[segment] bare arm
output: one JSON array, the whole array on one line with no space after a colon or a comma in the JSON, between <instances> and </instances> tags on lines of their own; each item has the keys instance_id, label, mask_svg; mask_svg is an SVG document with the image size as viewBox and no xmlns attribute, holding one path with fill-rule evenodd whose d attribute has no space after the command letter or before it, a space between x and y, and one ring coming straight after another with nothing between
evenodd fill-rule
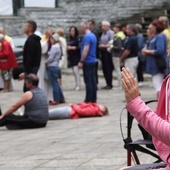
<instances>
[{"instance_id":1,"label":"bare arm","mask_svg":"<svg viewBox=\"0 0 170 170\"><path fill-rule=\"evenodd\" d=\"M6 116L14 112L22 106L26 104L30 99L31 101L32 96L33 98L32 92L29 91L29 92L24 93L21 98L20 98L18 102L17 102L12 106L4 113L2 115L0 118L1 119Z\"/></svg>"},{"instance_id":2,"label":"bare arm","mask_svg":"<svg viewBox=\"0 0 170 170\"><path fill-rule=\"evenodd\" d=\"M124 62L125 58L129 55L131 51L129 50L125 50L120 59L120 62Z\"/></svg>"},{"instance_id":3,"label":"bare arm","mask_svg":"<svg viewBox=\"0 0 170 170\"><path fill-rule=\"evenodd\" d=\"M84 61L86 58L89 51L90 46L89 45L85 45L82 53L81 60L80 61L84 62Z\"/></svg>"}]
</instances>

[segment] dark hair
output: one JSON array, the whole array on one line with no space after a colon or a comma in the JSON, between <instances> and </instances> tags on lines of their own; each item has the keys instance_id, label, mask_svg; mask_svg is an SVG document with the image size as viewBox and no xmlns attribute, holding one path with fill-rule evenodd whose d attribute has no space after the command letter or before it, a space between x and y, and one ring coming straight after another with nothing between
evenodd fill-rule
<instances>
[{"instance_id":1,"label":"dark hair","mask_svg":"<svg viewBox=\"0 0 170 170\"><path fill-rule=\"evenodd\" d=\"M26 76L26 80L30 83L35 86L38 86L39 82L39 78L34 74L29 74Z\"/></svg>"},{"instance_id":2,"label":"dark hair","mask_svg":"<svg viewBox=\"0 0 170 170\"><path fill-rule=\"evenodd\" d=\"M37 28L37 25L35 21L31 20L27 21L27 23L31 25L32 31L33 32L35 32Z\"/></svg>"},{"instance_id":3,"label":"dark hair","mask_svg":"<svg viewBox=\"0 0 170 170\"><path fill-rule=\"evenodd\" d=\"M122 29L122 25L118 23L113 26L117 28L120 30Z\"/></svg>"},{"instance_id":4,"label":"dark hair","mask_svg":"<svg viewBox=\"0 0 170 170\"><path fill-rule=\"evenodd\" d=\"M70 40L75 38L79 36L79 32L77 27L73 26L72 25L69 29L69 34L72 28L75 30L75 37L72 37L70 34Z\"/></svg>"},{"instance_id":5,"label":"dark hair","mask_svg":"<svg viewBox=\"0 0 170 170\"><path fill-rule=\"evenodd\" d=\"M109 112L107 107L105 105L104 108L105 106L105 111L102 112L104 116L105 115L109 115Z\"/></svg>"},{"instance_id":6,"label":"dark hair","mask_svg":"<svg viewBox=\"0 0 170 170\"><path fill-rule=\"evenodd\" d=\"M95 25L95 20L94 19L91 19L87 21L90 22L94 25Z\"/></svg>"},{"instance_id":7,"label":"dark hair","mask_svg":"<svg viewBox=\"0 0 170 170\"><path fill-rule=\"evenodd\" d=\"M165 26L163 22L164 21L161 21L157 19L155 19L152 23L152 25L156 27L156 30L157 34L161 33L165 28Z\"/></svg>"}]
</instances>

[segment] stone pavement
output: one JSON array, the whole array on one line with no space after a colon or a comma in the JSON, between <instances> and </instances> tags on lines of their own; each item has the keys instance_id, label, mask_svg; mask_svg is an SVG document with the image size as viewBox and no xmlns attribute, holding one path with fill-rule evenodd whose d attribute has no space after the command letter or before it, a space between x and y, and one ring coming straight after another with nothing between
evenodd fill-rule
<instances>
[{"instance_id":1,"label":"stone pavement","mask_svg":"<svg viewBox=\"0 0 170 170\"><path fill-rule=\"evenodd\" d=\"M100 80L98 95L98 102L107 106L109 110L110 115L102 118L86 118L74 120L61 120L49 121L47 127L42 129L8 131L6 128L0 128L0 170L116 170L120 167L126 165L126 152L123 148L123 143L119 126L119 119L121 110L125 106L123 92L117 89L106 91L99 89L106 84L105 83L103 78L100 78ZM83 84L81 91L76 92L72 90L74 87L74 79L72 75L63 75L63 90L68 104L72 102L77 103L83 101L85 93ZM22 93L22 82L15 81L15 91L10 93L0 93L0 103L3 111L13 103L17 101ZM148 80L141 89L141 93L144 100L155 99L155 93L153 89L150 85L151 84ZM142 163L151 163L154 159L143 154L139 154ZM141 135L134 122L133 135L135 139L141 138ZM122 118L122 125L125 133L126 131L126 111L124 111ZM116 80L114 80L114 84L116 85Z\"/></svg>"}]
</instances>

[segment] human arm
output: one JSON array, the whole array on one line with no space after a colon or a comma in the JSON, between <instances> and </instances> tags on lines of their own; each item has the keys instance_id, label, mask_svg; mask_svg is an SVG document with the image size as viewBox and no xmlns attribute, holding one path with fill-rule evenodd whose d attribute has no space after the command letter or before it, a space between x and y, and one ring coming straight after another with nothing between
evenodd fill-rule
<instances>
[{"instance_id":1,"label":"human arm","mask_svg":"<svg viewBox=\"0 0 170 170\"><path fill-rule=\"evenodd\" d=\"M55 58L59 51L56 49L58 48L56 48L53 46L52 45L50 52L49 51L49 56L46 62L46 64L49 64L53 62ZM59 48L59 50L60 50L60 49Z\"/></svg>"},{"instance_id":2,"label":"human arm","mask_svg":"<svg viewBox=\"0 0 170 170\"><path fill-rule=\"evenodd\" d=\"M146 54L144 55L154 55L159 56L163 54L164 54L164 50L166 46L167 48L166 39L163 35L158 35L156 39L156 46L154 50L150 50L146 49L146 48L141 51L144 53Z\"/></svg>"},{"instance_id":3,"label":"human arm","mask_svg":"<svg viewBox=\"0 0 170 170\"><path fill-rule=\"evenodd\" d=\"M81 68L83 67L83 63L85 60L87 56L89 51L90 45L85 45L81 56L80 62L78 63L78 67Z\"/></svg>"},{"instance_id":4,"label":"human arm","mask_svg":"<svg viewBox=\"0 0 170 170\"><path fill-rule=\"evenodd\" d=\"M2 49L1 47L2 50L0 52L0 59L6 59L9 55L9 47L7 43L8 42L4 42L2 46L1 45Z\"/></svg>"},{"instance_id":5,"label":"human arm","mask_svg":"<svg viewBox=\"0 0 170 170\"><path fill-rule=\"evenodd\" d=\"M127 56L129 56L131 51L127 49L123 52L123 53L121 57L120 58L120 65L123 66L124 66L124 61Z\"/></svg>"},{"instance_id":6,"label":"human arm","mask_svg":"<svg viewBox=\"0 0 170 170\"><path fill-rule=\"evenodd\" d=\"M136 80L128 69L123 68L122 75L122 82L125 94L125 97L128 104L126 107L126 108L132 116L136 118L136 119L150 134L169 146L170 146L170 137L169 133L170 129L170 123L166 121L161 118L144 103L139 96L140 96L139 90L138 87Z\"/></svg>"},{"instance_id":7,"label":"human arm","mask_svg":"<svg viewBox=\"0 0 170 170\"><path fill-rule=\"evenodd\" d=\"M22 106L26 104L30 99L31 101L31 99L33 96L32 92L28 91L29 92L24 93L20 99L13 105L4 113L0 116L0 120L1 119L10 114L14 112Z\"/></svg>"}]
</instances>

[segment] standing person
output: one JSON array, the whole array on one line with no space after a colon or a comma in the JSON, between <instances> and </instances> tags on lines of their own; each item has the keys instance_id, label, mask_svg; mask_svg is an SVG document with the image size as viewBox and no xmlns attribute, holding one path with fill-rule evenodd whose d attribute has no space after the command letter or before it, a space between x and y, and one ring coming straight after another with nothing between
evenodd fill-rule
<instances>
[{"instance_id":1,"label":"standing person","mask_svg":"<svg viewBox=\"0 0 170 170\"><path fill-rule=\"evenodd\" d=\"M72 67L76 85L74 89L77 91L78 91L81 89L80 78L81 80L80 74L79 67L78 69L78 64L80 60L81 55L80 54L80 42L79 33L77 27L73 26L69 29L70 38L69 42L67 44L68 55L70 63L70 64Z\"/></svg>"},{"instance_id":2,"label":"standing person","mask_svg":"<svg viewBox=\"0 0 170 170\"><path fill-rule=\"evenodd\" d=\"M33 33L37 30L37 26L36 22L30 20L26 22L24 29L24 33L26 33L28 37L25 43L24 48L24 52L23 56L24 56L23 60L24 68L24 73L21 73L20 76L20 80L25 78L24 77L28 74L33 73L33 74L37 74L38 71L40 66L41 56L41 46L40 42L41 38ZM30 89L27 89L25 82L24 84L24 92L28 91Z\"/></svg>"},{"instance_id":3,"label":"standing person","mask_svg":"<svg viewBox=\"0 0 170 170\"><path fill-rule=\"evenodd\" d=\"M67 52L67 42L65 37L64 36L64 30L62 28L58 28L56 32L59 36L60 43L62 51L61 60L60 58L59 66L60 70L59 71L58 80L61 87L62 85L62 74L61 69L66 69L68 65Z\"/></svg>"},{"instance_id":4,"label":"standing person","mask_svg":"<svg viewBox=\"0 0 170 170\"><path fill-rule=\"evenodd\" d=\"M80 25L80 31L84 36L82 40L81 51L81 57L80 61L78 65L79 68L83 68L84 81L86 86L86 94L85 101L86 103L93 102L93 103L97 102L97 91L96 72L96 64L97 60L96 55L96 50L97 40L94 34L89 30L89 26L87 22L82 22Z\"/></svg>"},{"instance_id":5,"label":"standing person","mask_svg":"<svg viewBox=\"0 0 170 170\"><path fill-rule=\"evenodd\" d=\"M121 67L126 66L124 67L129 68L133 75L136 76L137 72L138 62L138 43L136 35L136 28L134 24L130 24L128 25L127 26L126 30L128 37L129 35L127 42L125 44L125 48L124 52L120 58L120 63Z\"/></svg>"},{"instance_id":6,"label":"standing person","mask_svg":"<svg viewBox=\"0 0 170 170\"><path fill-rule=\"evenodd\" d=\"M0 29L0 34L3 34L4 35L4 39L8 42L9 42L13 50L15 47L12 37L11 37L6 34L6 30L2 27ZM2 74L0 70L0 89L3 89L4 87L4 83L2 78ZM13 78L12 80L11 78L10 83L10 90L11 92L14 88Z\"/></svg>"},{"instance_id":7,"label":"standing person","mask_svg":"<svg viewBox=\"0 0 170 170\"><path fill-rule=\"evenodd\" d=\"M166 36L161 32L164 30L164 26L161 21L157 20L155 20L149 25L148 29L148 33L149 33L151 38L149 40L146 47L142 50L142 53L145 57L146 55L146 72L152 75L152 80L153 86L155 89L157 93L157 97L159 96L159 92L161 88L162 82L165 76L166 74L167 76L167 69L163 69L163 70L159 68L157 60L158 59L166 60L167 58L167 41Z\"/></svg>"},{"instance_id":8,"label":"standing person","mask_svg":"<svg viewBox=\"0 0 170 170\"><path fill-rule=\"evenodd\" d=\"M59 62L61 58L62 52L59 41L59 37L58 34L54 33L51 37L50 39L52 46L49 52L48 53L49 57L48 58L45 62L45 64L48 68L48 72L49 78L50 79L53 90L53 93L54 101L50 102L50 105L57 105L61 103L65 103L65 101L63 93L59 85L57 79L58 81L59 69Z\"/></svg>"},{"instance_id":9,"label":"standing person","mask_svg":"<svg viewBox=\"0 0 170 170\"><path fill-rule=\"evenodd\" d=\"M96 55L97 59L99 59L99 51L98 47L99 41L99 36L96 29L96 24L94 19L90 19L92 20L88 20L89 28L92 33L96 36L97 42L96 51ZM96 71L97 85L99 83L98 76L98 61L96 63Z\"/></svg>"},{"instance_id":10,"label":"standing person","mask_svg":"<svg viewBox=\"0 0 170 170\"><path fill-rule=\"evenodd\" d=\"M41 61L40 67L37 76L38 74L39 80L39 88L41 88L45 93L47 97L47 101L50 102L50 101L54 101L53 96L52 87L49 79L45 79L45 75L47 75L47 71L46 67L44 63L47 59L48 58L48 54L47 56L49 49L50 51L51 45L50 38L53 33L53 31L49 28L44 32L46 33L42 36L41 43L42 52Z\"/></svg>"},{"instance_id":11,"label":"standing person","mask_svg":"<svg viewBox=\"0 0 170 170\"><path fill-rule=\"evenodd\" d=\"M0 34L1 51L0 52L0 69L2 73L2 77L4 82L4 87L3 91L5 92L9 92L10 90L11 81L12 77L12 69L16 67L17 67L17 62L13 51L11 46L9 42L5 40L5 36L2 34Z\"/></svg>"},{"instance_id":12,"label":"standing person","mask_svg":"<svg viewBox=\"0 0 170 170\"><path fill-rule=\"evenodd\" d=\"M64 30L62 28L58 28L56 32L59 36L61 46L62 50L62 57L60 62L59 65L61 69L66 69L68 66L67 51L67 42L65 37L64 36Z\"/></svg>"},{"instance_id":13,"label":"standing person","mask_svg":"<svg viewBox=\"0 0 170 170\"><path fill-rule=\"evenodd\" d=\"M143 86L144 78L143 74L144 68L144 58L141 51L142 51L143 47L144 47L145 39L142 33L142 25L140 24L135 24L136 29L137 33L138 49L138 57L139 63L137 68L137 72L138 86Z\"/></svg>"},{"instance_id":14,"label":"standing person","mask_svg":"<svg viewBox=\"0 0 170 170\"><path fill-rule=\"evenodd\" d=\"M112 46L111 52L113 59L114 66L117 74L118 81L118 85L120 88L121 89L122 89L121 76L120 58L123 52L124 48L124 41L126 37L124 33L121 30L121 25L119 24L115 24L115 26L113 28L115 34L114 35L113 48Z\"/></svg>"},{"instance_id":15,"label":"standing person","mask_svg":"<svg viewBox=\"0 0 170 170\"><path fill-rule=\"evenodd\" d=\"M106 86L101 89L103 89L107 90L112 89L113 85L112 84L113 76L112 78L113 68L113 63L111 53L108 52L107 49L110 45L109 44L108 45L109 41L113 40L114 33L113 32L110 28L110 23L107 21L103 21L102 24L102 28L103 32L101 37L100 40L99 48L101 53L101 60L102 64L103 72L106 82Z\"/></svg>"}]
</instances>

